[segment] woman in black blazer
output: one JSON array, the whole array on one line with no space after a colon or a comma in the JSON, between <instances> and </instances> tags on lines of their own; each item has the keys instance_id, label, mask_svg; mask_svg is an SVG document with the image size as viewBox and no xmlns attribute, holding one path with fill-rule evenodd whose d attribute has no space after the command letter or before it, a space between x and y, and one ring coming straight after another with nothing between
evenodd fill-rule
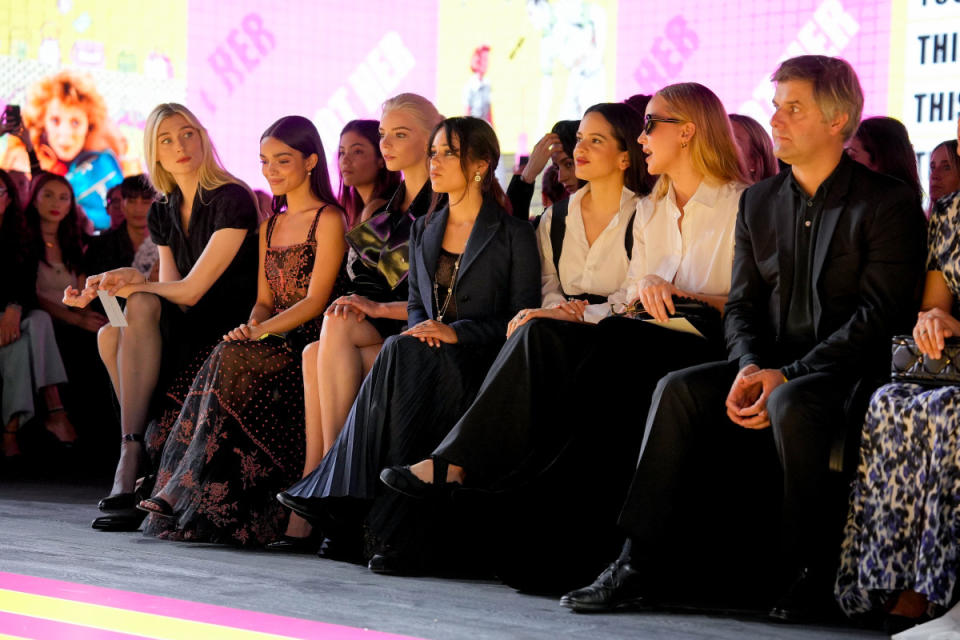
<instances>
[{"instance_id":1,"label":"woman in black blazer","mask_svg":"<svg viewBox=\"0 0 960 640\"><path fill-rule=\"evenodd\" d=\"M505 338L508 320L521 309L538 305L540 294L540 266L533 226L509 215L505 196L494 176L499 157L499 144L488 123L470 116L446 119L433 131L430 150L430 179L435 192L449 195L449 205L417 220L411 234L408 308L409 330L387 339L362 387L336 442L317 468L277 499L299 514L317 523L327 538L327 555L358 556L360 551L360 525L373 503L367 525L368 554L383 554L396 525L411 511L406 501L386 492L377 475L385 466L409 464L427 456L469 406Z\"/></svg>"}]
</instances>

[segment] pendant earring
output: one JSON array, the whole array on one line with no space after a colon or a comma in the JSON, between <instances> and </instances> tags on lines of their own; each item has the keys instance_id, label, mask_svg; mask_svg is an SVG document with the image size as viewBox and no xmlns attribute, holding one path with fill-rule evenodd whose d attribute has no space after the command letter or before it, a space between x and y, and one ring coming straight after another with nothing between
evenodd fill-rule
<instances>
[{"instance_id":1,"label":"pendant earring","mask_svg":"<svg viewBox=\"0 0 960 640\"><path fill-rule=\"evenodd\" d=\"M474 181L477 182L481 182L482 178L480 173L478 172L477 172L474 177Z\"/></svg>"}]
</instances>

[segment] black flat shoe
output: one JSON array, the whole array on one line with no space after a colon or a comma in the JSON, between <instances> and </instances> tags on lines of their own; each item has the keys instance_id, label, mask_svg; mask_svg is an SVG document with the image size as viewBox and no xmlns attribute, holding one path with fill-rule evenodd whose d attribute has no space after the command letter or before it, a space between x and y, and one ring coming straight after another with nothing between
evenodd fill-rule
<instances>
[{"instance_id":1,"label":"black flat shoe","mask_svg":"<svg viewBox=\"0 0 960 640\"><path fill-rule=\"evenodd\" d=\"M112 494L101 499L98 504L99 510L105 512L114 512L134 509L139 501L135 492L124 493Z\"/></svg>"},{"instance_id":2,"label":"black flat shoe","mask_svg":"<svg viewBox=\"0 0 960 640\"><path fill-rule=\"evenodd\" d=\"M312 553L318 553L320 546L317 537L312 535L304 537L299 537L282 535L280 539L274 541L266 545L266 549L274 552L307 554Z\"/></svg>"},{"instance_id":3,"label":"black flat shoe","mask_svg":"<svg viewBox=\"0 0 960 640\"><path fill-rule=\"evenodd\" d=\"M383 469L380 474L380 479L386 486L395 491L410 497L421 499L426 497L432 493L433 489L433 485L422 481L413 474L409 466L396 466Z\"/></svg>"},{"instance_id":4,"label":"black flat shoe","mask_svg":"<svg viewBox=\"0 0 960 640\"><path fill-rule=\"evenodd\" d=\"M131 508L129 511L102 516L94 519L91 525L93 529L108 532L129 532L138 531L142 523L146 516L146 513Z\"/></svg>"},{"instance_id":5,"label":"black flat shoe","mask_svg":"<svg viewBox=\"0 0 960 640\"><path fill-rule=\"evenodd\" d=\"M382 470L379 477L384 484L395 491L411 497L420 499L439 495L455 487L459 488L461 483L448 483L446 479L449 465L447 461L433 456L433 482L429 483L422 481L414 475L409 466L395 466L386 468Z\"/></svg>"},{"instance_id":6,"label":"black flat shoe","mask_svg":"<svg viewBox=\"0 0 960 640\"><path fill-rule=\"evenodd\" d=\"M606 612L617 610L638 610L650 607L650 603L644 596L641 574L628 563L618 559L607 567L591 585L568 593L561 598L560 605L579 613Z\"/></svg>"}]
</instances>

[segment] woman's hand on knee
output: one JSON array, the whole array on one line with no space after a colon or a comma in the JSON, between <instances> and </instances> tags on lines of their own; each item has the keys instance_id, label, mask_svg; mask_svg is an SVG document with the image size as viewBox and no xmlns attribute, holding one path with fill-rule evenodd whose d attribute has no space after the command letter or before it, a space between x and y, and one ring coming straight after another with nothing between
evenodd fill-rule
<instances>
[{"instance_id":1,"label":"woman's hand on knee","mask_svg":"<svg viewBox=\"0 0 960 640\"><path fill-rule=\"evenodd\" d=\"M354 313L358 323L368 317L379 317L380 313L380 307L379 303L374 302L365 297L354 294L340 297L332 303L324 313L325 316L341 317L346 319L349 313Z\"/></svg>"},{"instance_id":2,"label":"woman's hand on knee","mask_svg":"<svg viewBox=\"0 0 960 640\"><path fill-rule=\"evenodd\" d=\"M402 332L402 335L408 335L416 338L432 347L440 347L442 343L455 344L459 341L455 330L447 324L433 320L426 320Z\"/></svg>"},{"instance_id":3,"label":"woman's hand on knee","mask_svg":"<svg viewBox=\"0 0 960 640\"><path fill-rule=\"evenodd\" d=\"M0 347L5 346L19 339L21 334L20 325L22 312L19 306L15 305L8 305L0 317Z\"/></svg>"},{"instance_id":4,"label":"woman's hand on knee","mask_svg":"<svg viewBox=\"0 0 960 640\"><path fill-rule=\"evenodd\" d=\"M114 295L122 288L131 285L141 284L145 282L144 276L136 269L129 267L116 269L88 277L85 286L85 292L88 290L106 290L110 295Z\"/></svg>"}]
</instances>

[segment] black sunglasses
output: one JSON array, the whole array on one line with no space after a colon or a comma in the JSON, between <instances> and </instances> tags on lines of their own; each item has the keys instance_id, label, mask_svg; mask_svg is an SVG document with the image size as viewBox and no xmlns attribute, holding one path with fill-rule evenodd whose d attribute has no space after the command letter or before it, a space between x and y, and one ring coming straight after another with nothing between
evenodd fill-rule
<instances>
[{"instance_id":1,"label":"black sunglasses","mask_svg":"<svg viewBox=\"0 0 960 640\"><path fill-rule=\"evenodd\" d=\"M647 114L645 117L645 121L643 130L646 135L651 134L655 127L656 123L669 123L680 124L686 121L676 118L662 117L651 114Z\"/></svg>"}]
</instances>

